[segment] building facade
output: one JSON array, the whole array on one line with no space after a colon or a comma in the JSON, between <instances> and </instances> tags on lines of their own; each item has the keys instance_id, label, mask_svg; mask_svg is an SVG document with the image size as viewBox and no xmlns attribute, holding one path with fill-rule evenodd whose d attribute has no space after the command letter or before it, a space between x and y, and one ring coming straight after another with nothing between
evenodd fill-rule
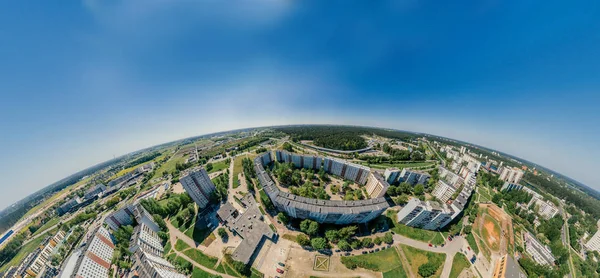
<instances>
[{"instance_id":1,"label":"building facade","mask_svg":"<svg viewBox=\"0 0 600 278\"><path fill-rule=\"evenodd\" d=\"M382 197L386 194L387 190L389 187L389 183L385 180L383 176L377 172L372 171L374 172L371 172L367 183L365 187L367 193L370 198L378 198Z\"/></svg>"},{"instance_id":2,"label":"building facade","mask_svg":"<svg viewBox=\"0 0 600 278\"><path fill-rule=\"evenodd\" d=\"M105 228L99 227L89 240L85 249L81 254L77 261L75 269L76 269L72 277L97 278L105 278L109 277L109 270L111 265L111 261L115 247L114 243L110 234Z\"/></svg>"},{"instance_id":3,"label":"building facade","mask_svg":"<svg viewBox=\"0 0 600 278\"><path fill-rule=\"evenodd\" d=\"M147 252L140 248L133 254L133 264L131 269L134 274L133 277L140 278L186 278L187 276L183 274L177 272L176 268L173 265L163 258Z\"/></svg>"},{"instance_id":4,"label":"building facade","mask_svg":"<svg viewBox=\"0 0 600 278\"><path fill-rule=\"evenodd\" d=\"M525 251L530 254L534 261L541 265L554 265L555 259L549 247L541 243L529 232L523 234L525 245Z\"/></svg>"},{"instance_id":5,"label":"building facade","mask_svg":"<svg viewBox=\"0 0 600 278\"><path fill-rule=\"evenodd\" d=\"M451 185L447 184L444 180L439 180L438 183L432 192L433 197L434 196L442 202L446 202L453 196L457 189Z\"/></svg>"},{"instance_id":6,"label":"building facade","mask_svg":"<svg viewBox=\"0 0 600 278\"><path fill-rule=\"evenodd\" d=\"M499 179L503 180L510 183L518 184L523 176L524 175L524 171L516 167L513 168L509 167L502 167L499 171L500 176Z\"/></svg>"},{"instance_id":7,"label":"building facade","mask_svg":"<svg viewBox=\"0 0 600 278\"><path fill-rule=\"evenodd\" d=\"M417 185L418 184L424 184L429 180L431 176L427 173L408 169L404 168L399 175L398 180L400 183L405 182L413 186Z\"/></svg>"},{"instance_id":8,"label":"building facade","mask_svg":"<svg viewBox=\"0 0 600 278\"><path fill-rule=\"evenodd\" d=\"M206 170L203 168L199 170L191 172L186 175L180 179L181 184L185 190L199 207L201 209L205 208L210 202L211 196L216 188L212 181L210 179Z\"/></svg>"},{"instance_id":9,"label":"building facade","mask_svg":"<svg viewBox=\"0 0 600 278\"><path fill-rule=\"evenodd\" d=\"M588 250L596 251L600 252L600 230L598 230L584 245Z\"/></svg>"},{"instance_id":10,"label":"building facade","mask_svg":"<svg viewBox=\"0 0 600 278\"><path fill-rule=\"evenodd\" d=\"M150 227L143 222L135 227L130 241L129 247L129 251L133 253L140 248L144 250L145 252L153 254L160 257L164 256L164 250L162 245L162 241L156 232Z\"/></svg>"},{"instance_id":11,"label":"building facade","mask_svg":"<svg viewBox=\"0 0 600 278\"><path fill-rule=\"evenodd\" d=\"M399 180L398 179L400 175L400 170L396 168L387 168L384 173L385 180L390 184L392 184Z\"/></svg>"},{"instance_id":12,"label":"building facade","mask_svg":"<svg viewBox=\"0 0 600 278\"><path fill-rule=\"evenodd\" d=\"M158 225L154 220L152 215L139 203L135 203L126 205L122 208L112 213L106 217L104 222L113 230L116 230L120 227L124 225L132 225L133 223L134 218L138 224L144 224L154 231L156 232L160 231L160 227Z\"/></svg>"},{"instance_id":13,"label":"building facade","mask_svg":"<svg viewBox=\"0 0 600 278\"><path fill-rule=\"evenodd\" d=\"M397 221L408 226L430 230L434 230L439 229L447 225L452 220L453 210L445 204L441 204L431 201L426 202L413 198L397 213Z\"/></svg>"},{"instance_id":14,"label":"building facade","mask_svg":"<svg viewBox=\"0 0 600 278\"><path fill-rule=\"evenodd\" d=\"M319 200L302 197L281 191L266 171L264 169L263 160L260 156L254 159L254 166L259 181L270 199L278 210L287 213L290 217L305 219L311 219L320 223L348 224L353 223L365 223L380 215L390 206L383 197L371 199L356 201ZM339 161L333 160L328 160L332 162L327 171L331 171L335 167L339 167L338 172L340 174L344 166Z\"/></svg>"},{"instance_id":15,"label":"building facade","mask_svg":"<svg viewBox=\"0 0 600 278\"><path fill-rule=\"evenodd\" d=\"M493 278L527 278L527 276L520 268L517 262L513 258L508 255L505 255L498 259L493 273Z\"/></svg>"}]
</instances>

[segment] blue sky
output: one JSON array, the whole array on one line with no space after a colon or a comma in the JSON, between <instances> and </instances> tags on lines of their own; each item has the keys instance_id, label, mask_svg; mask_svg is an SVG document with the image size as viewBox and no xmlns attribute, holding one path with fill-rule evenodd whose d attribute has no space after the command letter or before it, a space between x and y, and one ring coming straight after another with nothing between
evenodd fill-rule
<instances>
[{"instance_id":1,"label":"blue sky","mask_svg":"<svg viewBox=\"0 0 600 278\"><path fill-rule=\"evenodd\" d=\"M600 50L600 5L595 1L466 1L459 4L419 1L366 1L357 4L346 1L296 1L284 0L244 1L88 0L84 1L14 1L4 4L0 12L0 129L0 170L2 175L0 207L4 207L57 180L99 162L152 145L196 135L242 127L304 123L338 123L388 127L442 135L487 146L537 162L600 190L600 178L593 174L600 165L598 143L600 136Z\"/></svg>"}]
</instances>

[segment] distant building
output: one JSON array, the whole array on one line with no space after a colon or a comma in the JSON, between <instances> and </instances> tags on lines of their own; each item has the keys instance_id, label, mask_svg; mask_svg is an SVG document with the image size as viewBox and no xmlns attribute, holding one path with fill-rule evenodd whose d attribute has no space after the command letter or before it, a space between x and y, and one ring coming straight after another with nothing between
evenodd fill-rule
<instances>
[{"instance_id":1,"label":"distant building","mask_svg":"<svg viewBox=\"0 0 600 278\"><path fill-rule=\"evenodd\" d=\"M82 201L79 197L76 197L68 201L62 205L58 207L57 212L58 215L61 216L65 214L73 211L77 209L81 205Z\"/></svg>"},{"instance_id":2,"label":"distant building","mask_svg":"<svg viewBox=\"0 0 600 278\"><path fill-rule=\"evenodd\" d=\"M107 217L105 218L105 222L112 230L116 230L120 227L124 225L131 225L134 223L133 220L134 218L138 224L145 224L151 229L156 232L160 231L160 227L158 225L154 220L153 216L147 211L143 207L139 202L134 204L129 204L118 210L112 213Z\"/></svg>"},{"instance_id":3,"label":"distant building","mask_svg":"<svg viewBox=\"0 0 600 278\"><path fill-rule=\"evenodd\" d=\"M97 184L91 188L84 194L84 198L86 199L90 199L94 198L107 190L107 187L103 184Z\"/></svg>"},{"instance_id":4,"label":"distant building","mask_svg":"<svg viewBox=\"0 0 600 278\"><path fill-rule=\"evenodd\" d=\"M371 198L377 198L382 197L386 194L387 190L389 187L389 183L377 172L372 171L374 172L371 172L367 183L365 187L368 195Z\"/></svg>"},{"instance_id":5,"label":"distant building","mask_svg":"<svg viewBox=\"0 0 600 278\"><path fill-rule=\"evenodd\" d=\"M598 230L584 245L588 250L596 251L600 252L600 230Z\"/></svg>"},{"instance_id":6,"label":"distant building","mask_svg":"<svg viewBox=\"0 0 600 278\"><path fill-rule=\"evenodd\" d=\"M192 172L185 176L180 179L180 182L185 190L199 207L201 209L205 208L210 202L211 194L215 191L216 187L210 179L206 170L202 168L200 170Z\"/></svg>"},{"instance_id":7,"label":"distant building","mask_svg":"<svg viewBox=\"0 0 600 278\"><path fill-rule=\"evenodd\" d=\"M555 260L554 256L553 256L549 247L540 243L530 232L524 233L525 248L526 252L530 254L534 261L541 265L553 265Z\"/></svg>"},{"instance_id":8,"label":"distant building","mask_svg":"<svg viewBox=\"0 0 600 278\"><path fill-rule=\"evenodd\" d=\"M502 186L500 191L504 191L521 190L523 187L523 185L506 182L505 182L503 186Z\"/></svg>"},{"instance_id":9,"label":"distant building","mask_svg":"<svg viewBox=\"0 0 600 278\"><path fill-rule=\"evenodd\" d=\"M521 270L519 265L510 255L505 255L498 259L493 273L493 278L527 278L527 275Z\"/></svg>"},{"instance_id":10,"label":"distant building","mask_svg":"<svg viewBox=\"0 0 600 278\"><path fill-rule=\"evenodd\" d=\"M166 260L149 252L145 252L143 249L139 248L134 252L132 260L133 260L133 264L131 270L133 274L132 277L137 278L186 278L187 276L183 274L177 272L176 268L170 263Z\"/></svg>"},{"instance_id":11,"label":"distant building","mask_svg":"<svg viewBox=\"0 0 600 278\"><path fill-rule=\"evenodd\" d=\"M115 247L114 243L110 234L105 228L99 227L93 234L86 245L85 250L80 255L77 261L75 273L74 277L97 278L105 278L109 277L109 271Z\"/></svg>"},{"instance_id":12,"label":"distant building","mask_svg":"<svg viewBox=\"0 0 600 278\"><path fill-rule=\"evenodd\" d=\"M454 211L445 204L441 204L431 201L424 202L417 199L413 198L397 213L397 221L408 226L430 230L434 230L442 228L448 224L452 219Z\"/></svg>"},{"instance_id":13,"label":"distant building","mask_svg":"<svg viewBox=\"0 0 600 278\"><path fill-rule=\"evenodd\" d=\"M462 183L464 182L464 178L459 175L448 169L443 167L439 167L439 174L440 180L443 180L448 184L456 188L459 188Z\"/></svg>"},{"instance_id":14,"label":"distant building","mask_svg":"<svg viewBox=\"0 0 600 278\"><path fill-rule=\"evenodd\" d=\"M64 231L59 231L52 237L47 238L38 248L27 256L22 262L19 266L16 271L16 277L37 277L45 272L52 254L56 252L59 245L64 241L66 234Z\"/></svg>"},{"instance_id":15,"label":"distant building","mask_svg":"<svg viewBox=\"0 0 600 278\"><path fill-rule=\"evenodd\" d=\"M129 247L129 251L133 253L140 248L144 250L145 252L153 254L160 257L164 256L164 250L162 245L162 241L156 232L150 227L143 222L135 227L130 241Z\"/></svg>"},{"instance_id":16,"label":"distant building","mask_svg":"<svg viewBox=\"0 0 600 278\"><path fill-rule=\"evenodd\" d=\"M391 184L395 183L398 179L400 175L401 170L400 170L396 168L387 168L384 173L385 180L390 184Z\"/></svg>"},{"instance_id":17,"label":"distant building","mask_svg":"<svg viewBox=\"0 0 600 278\"><path fill-rule=\"evenodd\" d=\"M528 204L528 207L532 206L532 203L536 209L537 207L537 213L543 218L547 220L550 219L559 213L559 208L554 205L553 203L548 200L544 200L543 197L534 195Z\"/></svg>"},{"instance_id":18,"label":"distant building","mask_svg":"<svg viewBox=\"0 0 600 278\"><path fill-rule=\"evenodd\" d=\"M500 179L507 182L516 184L519 183L524 174L524 171L516 167L513 168L509 167L501 167L499 170L500 177L498 178Z\"/></svg>"},{"instance_id":19,"label":"distant building","mask_svg":"<svg viewBox=\"0 0 600 278\"><path fill-rule=\"evenodd\" d=\"M407 168L403 169L399 175L398 180L400 183L405 182L413 186L415 186L418 184L424 184L429 180L431 176L427 173L419 171L407 169L405 169Z\"/></svg>"},{"instance_id":20,"label":"distant building","mask_svg":"<svg viewBox=\"0 0 600 278\"><path fill-rule=\"evenodd\" d=\"M448 184L442 180L439 180L437 185L432 192L433 197L434 196L442 202L447 202L453 195L456 192L457 188L453 187L454 186Z\"/></svg>"}]
</instances>

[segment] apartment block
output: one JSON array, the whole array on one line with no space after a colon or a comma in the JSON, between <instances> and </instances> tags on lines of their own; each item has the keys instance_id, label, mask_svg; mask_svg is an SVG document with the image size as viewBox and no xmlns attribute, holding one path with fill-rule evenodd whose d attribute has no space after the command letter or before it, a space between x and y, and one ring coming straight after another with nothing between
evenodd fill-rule
<instances>
[{"instance_id":1,"label":"apartment block","mask_svg":"<svg viewBox=\"0 0 600 278\"><path fill-rule=\"evenodd\" d=\"M397 221L408 226L430 230L434 230L442 228L448 224L452 220L453 210L445 204L439 204L439 203L430 201L424 202L417 199L413 198L398 212Z\"/></svg>"},{"instance_id":2,"label":"apartment block","mask_svg":"<svg viewBox=\"0 0 600 278\"><path fill-rule=\"evenodd\" d=\"M530 254L534 261L541 265L553 265L555 260L554 256L553 256L549 247L540 243L529 231L523 235L525 243L525 251Z\"/></svg>"},{"instance_id":3,"label":"apartment block","mask_svg":"<svg viewBox=\"0 0 600 278\"><path fill-rule=\"evenodd\" d=\"M439 174L440 180L443 180L448 184L456 188L459 188L462 183L464 182L464 178L463 178L459 175L448 169L443 167L439 167Z\"/></svg>"},{"instance_id":4,"label":"apartment block","mask_svg":"<svg viewBox=\"0 0 600 278\"><path fill-rule=\"evenodd\" d=\"M398 179L400 175L400 170L396 168L387 168L384 173L385 180L390 184L391 184L395 183Z\"/></svg>"},{"instance_id":5,"label":"apartment block","mask_svg":"<svg viewBox=\"0 0 600 278\"><path fill-rule=\"evenodd\" d=\"M211 195L216 188L212 181L210 179L206 171L203 167L202 169L195 171L189 173L181 178L180 181L182 185L185 190L199 207L201 209L205 208L210 202Z\"/></svg>"},{"instance_id":6,"label":"apartment block","mask_svg":"<svg viewBox=\"0 0 600 278\"><path fill-rule=\"evenodd\" d=\"M600 230L598 230L584 245L588 250L596 251L600 252Z\"/></svg>"},{"instance_id":7,"label":"apartment block","mask_svg":"<svg viewBox=\"0 0 600 278\"><path fill-rule=\"evenodd\" d=\"M137 249L143 249L143 251L161 257L164 255L164 251L161 240L156 231L144 223L141 223L135 227L130 241L129 247L129 251L133 253L137 251Z\"/></svg>"},{"instance_id":8,"label":"apartment block","mask_svg":"<svg viewBox=\"0 0 600 278\"><path fill-rule=\"evenodd\" d=\"M500 173L499 179L503 180L510 183L515 183L515 184L519 183L524 174L524 171L516 167L513 168L509 167L501 167L499 170L499 175Z\"/></svg>"},{"instance_id":9,"label":"apartment block","mask_svg":"<svg viewBox=\"0 0 600 278\"><path fill-rule=\"evenodd\" d=\"M424 184L429 180L431 176L428 173L414 170L406 169L406 168L401 171L399 175L398 180L400 183L405 182L413 186L417 185L418 184Z\"/></svg>"},{"instance_id":10,"label":"apartment block","mask_svg":"<svg viewBox=\"0 0 600 278\"><path fill-rule=\"evenodd\" d=\"M543 197L538 195L534 195L530 201L527 206L529 207L533 204L539 215L543 218L547 220L550 219L559 213L559 208L555 206L552 202L543 199Z\"/></svg>"},{"instance_id":11,"label":"apartment block","mask_svg":"<svg viewBox=\"0 0 600 278\"><path fill-rule=\"evenodd\" d=\"M434 190L432 191L432 195L439 199L440 201L445 203L446 202L451 198L456 191L458 189L453 186L440 179Z\"/></svg>"},{"instance_id":12,"label":"apartment block","mask_svg":"<svg viewBox=\"0 0 600 278\"><path fill-rule=\"evenodd\" d=\"M160 228L156 222L154 222L153 216L147 211L144 208L140 203L135 203L126 205L122 208L112 213L105 218L105 222L112 230L116 230L123 225L133 225L133 219L135 219L138 224L144 224L149 227L156 232L160 231Z\"/></svg>"},{"instance_id":13,"label":"apartment block","mask_svg":"<svg viewBox=\"0 0 600 278\"><path fill-rule=\"evenodd\" d=\"M264 168L261 158L254 158L254 168L260 182L268 196L279 211L286 212L290 217L305 219L311 219L321 223L349 224L352 223L365 223L375 218L385 211L389 206L384 197L355 201L321 200L307 198L280 191ZM333 160L329 159L330 165L324 167L329 167L328 173L335 167L343 167L339 160ZM329 158L325 158L326 162Z\"/></svg>"},{"instance_id":14,"label":"apartment block","mask_svg":"<svg viewBox=\"0 0 600 278\"><path fill-rule=\"evenodd\" d=\"M77 261L75 273L74 277L97 278L105 278L109 277L109 270L111 265L111 261L115 247L110 234L105 228L99 227L88 241L84 251L81 254Z\"/></svg>"},{"instance_id":15,"label":"apartment block","mask_svg":"<svg viewBox=\"0 0 600 278\"><path fill-rule=\"evenodd\" d=\"M132 270L133 274L132 277L139 278L144 278L148 277L155 278L186 278L187 276L178 272L174 266L166 260L149 252L145 252L141 247L134 252L132 260L133 260Z\"/></svg>"},{"instance_id":16,"label":"apartment block","mask_svg":"<svg viewBox=\"0 0 600 278\"><path fill-rule=\"evenodd\" d=\"M389 184L380 173L376 172L372 171L374 172L371 172L367 183L365 187L368 195L371 198L376 198L383 197L386 193L389 186Z\"/></svg>"}]
</instances>

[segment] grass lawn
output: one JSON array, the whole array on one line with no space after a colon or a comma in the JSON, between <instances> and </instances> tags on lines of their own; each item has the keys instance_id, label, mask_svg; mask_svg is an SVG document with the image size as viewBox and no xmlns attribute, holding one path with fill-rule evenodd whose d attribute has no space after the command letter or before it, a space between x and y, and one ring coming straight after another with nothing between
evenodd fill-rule
<instances>
[{"instance_id":1,"label":"grass lawn","mask_svg":"<svg viewBox=\"0 0 600 278\"><path fill-rule=\"evenodd\" d=\"M397 252L394 248L389 248L384 250L373 253L366 254L354 256L345 257L341 257L341 261L346 265L354 263L359 267L363 267L370 270L383 272L387 272L393 270L398 267L402 267L401 261Z\"/></svg>"},{"instance_id":2,"label":"grass lawn","mask_svg":"<svg viewBox=\"0 0 600 278\"><path fill-rule=\"evenodd\" d=\"M217 263L218 259L218 258L210 256L204 254L200 251L196 249L188 249L184 251L183 252L183 253L193 260L201 265L202 265L211 269L215 269L215 264Z\"/></svg>"},{"instance_id":3,"label":"grass lawn","mask_svg":"<svg viewBox=\"0 0 600 278\"><path fill-rule=\"evenodd\" d=\"M383 273L383 278L406 278L408 277L403 267L402 266L398 266L398 267Z\"/></svg>"},{"instance_id":4,"label":"grass lawn","mask_svg":"<svg viewBox=\"0 0 600 278\"><path fill-rule=\"evenodd\" d=\"M387 215L389 220L393 225L392 231L396 233L413 239L430 243L437 245L443 244L445 242L444 239L438 232L415 228L404 225L399 223L395 221L397 213L396 211L388 211Z\"/></svg>"},{"instance_id":5,"label":"grass lawn","mask_svg":"<svg viewBox=\"0 0 600 278\"><path fill-rule=\"evenodd\" d=\"M395 167L400 169L405 168L414 168L431 167L437 164L434 162L426 162L404 163L387 163L373 164L369 164L366 162L362 162L361 160L360 164L369 166L370 167L381 169L391 168Z\"/></svg>"},{"instance_id":6,"label":"grass lawn","mask_svg":"<svg viewBox=\"0 0 600 278\"><path fill-rule=\"evenodd\" d=\"M472 233L469 233L466 237L466 239L469 245L476 255L477 254L479 253L479 249L476 243L476 241Z\"/></svg>"},{"instance_id":7,"label":"grass lawn","mask_svg":"<svg viewBox=\"0 0 600 278\"><path fill-rule=\"evenodd\" d=\"M61 218L55 217L48 221L37 230L32 236L35 236L43 232L49 228L59 223Z\"/></svg>"},{"instance_id":8,"label":"grass lawn","mask_svg":"<svg viewBox=\"0 0 600 278\"><path fill-rule=\"evenodd\" d=\"M457 278L463 270L469 267L470 263L464 254L460 253L456 253L456 255L454 256L450 275L448 276L451 278Z\"/></svg>"},{"instance_id":9,"label":"grass lawn","mask_svg":"<svg viewBox=\"0 0 600 278\"><path fill-rule=\"evenodd\" d=\"M220 171L229 167L229 164L224 161L226 160L224 160L214 163L212 163L213 167L210 171L208 171L209 174L212 173L219 171Z\"/></svg>"},{"instance_id":10,"label":"grass lawn","mask_svg":"<svg viewBox=\"0 0 600 278\"><path fill-rule=\"evenodd\" d=\"M223 264L225 272L223 272L229 275L237 277L242 277L228 264Z\"/></svg>"},{"instance_id":11,"label":"grass lawn","mask_svg":"<svg viewBox=\"0 0 600 278\"><path fill-rule=\"evenodd\" d=\"M167 241L167 242L164 247L164 253L167 254L169 253L171 249L171 245L170 241Z\"/></svg>"},{"instance_id":12,"label":"grass lawn","mask_svg":"<svg viewBox=\"0 0 600 278\"><path fill-rule=\"evenodd\" d=\"M242 161L242 159L246 157L247 156L239 156L234 159L233 174L233 188L235 188L239 187L240 183L238 176L243 170Z\"/></svg>"},{"instance_id":13,"label":"grass lawn","mask_svg":"<svg viewBox=\"0 0 600 278\"><path fill-rule=\"evenodd\" d=\"M180 239L178 239L175 245L175 250L180 251L180 252L187 249L192 248L189 245Z\"/></svg>"},{"instance_id":14,"label":"grass lawn","mask_svg":"<svg viewBox=\"0 0 600 278\"><path fill-rule=\"evenodd\" d=\"M185 231L184 234L188 236L194 240L196 242L200 243L205 246L211 245L209 244L217 238L210 232L212 232L211 230L207 228L201 229L198 228L194 225Z\"/></svg>"},{"instance_id":15,"label":"grass lawn","mask_svg":"<svg viewBox=\"0 0 600 278\"><path fill-rule=\"evenodd\" d=\"M160 168L155 171L154 176L150 179L154 179L162 176L163 172L166 171L170 173L176 169L176 167L175 169L177 163L183 164L186 160L182 153L177 152L179 153L174 154L171 158L160 166Z\"/></svg>"},{"instance_id":16,"label":"grass lawn","mask_svg":"<svg viewBox=\"0 0 600 278\"><path fill-rule=\"evenodd\" d=\"M263 278L264 276L265 275L256 269L255 268L251 268L251 274L250 278Z\"/></svg>"},{"instance_id":17,"label":"grass lawn","mask_svg":"<svg viewBox=\"0 0 600 278\"><path fill-rule=\"evenodd\" d=\"M7 263L0 268L0 272L7 270L9 266L15 266L19 264L28 254L32 253L35 249L39 247L39 246L46 237L47 236L41 236L24 245L18 253Z\"/></svg>"},{"instance_id":18,"label":"grass lawn","mask_svg":"<svg viewBox=\"0 0 600 278\"><path fill-rule=\"evenodd\" d=\"M194 278L212 278L223 277L219 275L214 275L207 272L199 268L195 267L194 266L193 271L191 277Z\"/></svg>"},{"instance_id":19,"label":"grass lawn","mask_svg":"<svg viewBox=\"0 0 600 278\"><path fill-rule=\"evenodd\" d=\"M446 255L442 253L436 253L422 250L401 244L401 247L407 258L411 267L413 273L418 274L418 270L420 266L428 262L438 266L436 273L432 277L440 277L443 267L444 262Z\"/></svg>"}]
</instances>

